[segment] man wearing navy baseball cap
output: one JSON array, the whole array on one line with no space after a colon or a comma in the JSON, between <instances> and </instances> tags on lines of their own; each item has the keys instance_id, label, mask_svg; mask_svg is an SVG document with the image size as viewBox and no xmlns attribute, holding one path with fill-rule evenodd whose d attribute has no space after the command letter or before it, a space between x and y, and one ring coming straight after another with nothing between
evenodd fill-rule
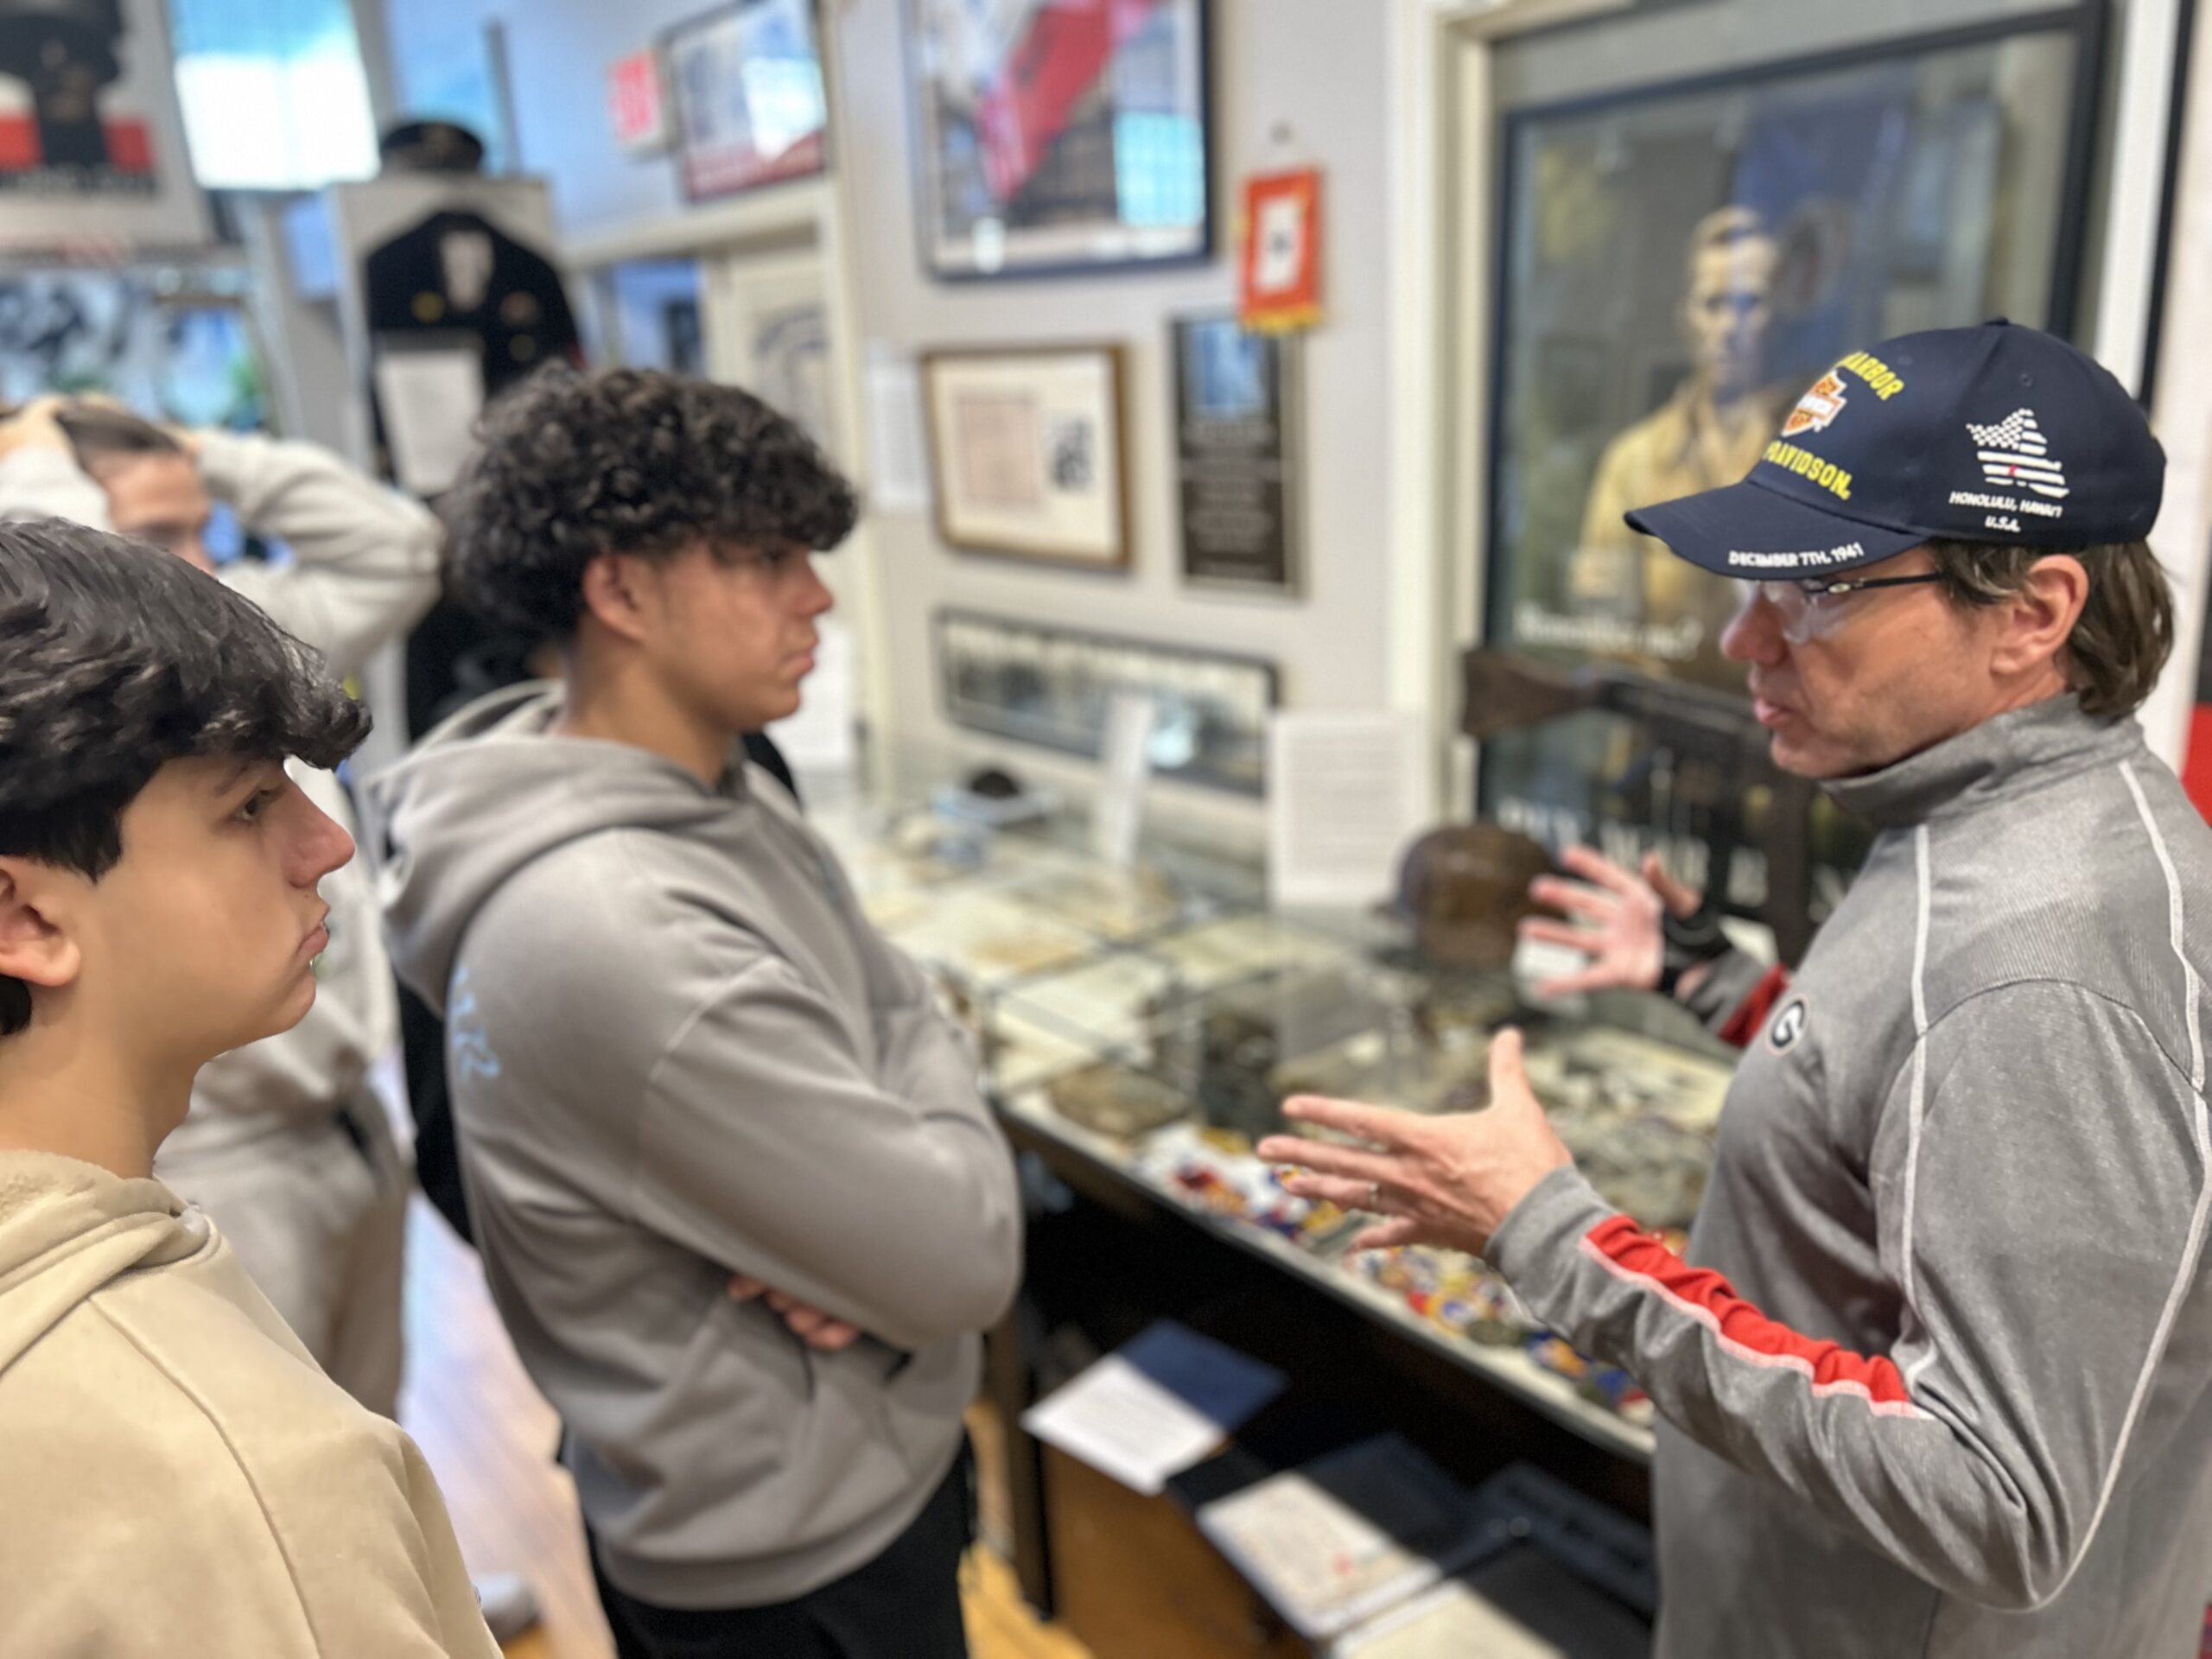
<instances>
[{"instance_id":1,"label":"man wearing navy baseball cap","mask_svg":"<svg viewBox=\"0 0 2212 1659\"><path fill-rule=\"evenodd\" d=\"M1544 1120L1509 1033L1494 1047L1490 1109L1440 1120L1332 1102L1292 1102L1289 1115L1353 1134L1365 1148L1279 1138L1262 1154L1311 1166L1295 1189L1382 1214L1365 1246L1423 1241L1484 1253L1553 1330L1638 1379L1664 1418L1655 1473L1663 1659L2177 1658L2196 1652L2212 1564L2212 1302L2203 1251L2212 1204L2204 983L2212 972L2212 835L2131 720L2171 650L2171 597L2144 540L2158 511L2164 460L2139 409L2108 372L2058 339L2003 323L1909 335L1845 358L1808 391L1742 483L1626 515L1683 558L1745 585L1723 648L1742 664L1779 766L1813 779L1879 830L1864 870L1793 979L1724 951L1693 966L1667 951L1662 917L1688 915L1696 899L1649 861L1640 877L1581 851L1536 893L1577 919L1524 925L1591 958L1558 988L1669 988L1746 1048L1723 1116L1716 1166L1685 1263L1597 1196Z\"/></svg>"}]
</instances>

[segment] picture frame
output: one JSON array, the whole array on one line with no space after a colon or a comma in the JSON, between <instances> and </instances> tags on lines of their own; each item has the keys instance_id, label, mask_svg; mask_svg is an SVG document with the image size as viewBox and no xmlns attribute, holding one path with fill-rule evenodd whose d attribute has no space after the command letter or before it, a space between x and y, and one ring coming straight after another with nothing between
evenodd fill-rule
<instances>
[{"instance_id":1,"label":"picture frame","mask_svg":"<svg viewBox=\"0 0 2212 1659\"><path fill-rule=\"evenodd\" d=\"M1184 581L1188 587L1284 597L1299 597L1303 582L1302 354L1297 336L1255 333L1245 327L1234 312L1178 316L1170 324L1177 462L1177 505Z\"/></svg>"},{"instance_id":2,"label":"picture frame","mask_svg":"<svg viewBox=\"0 0 2212 1659\"><path fill-rule=\"evenodd\" d=\"M1281 671L1266 658L1065 628L956 607L944 607L933 616L933 643L945 719L957 727L1088 760L1100 759L1116 696L1132 691L1151 697L1158 710L1149 754L1154 777L1241 795L1265 796L1268 717L1281 702Z\"/></svg>"},{"instance_id":3,"label":"picture frame","mask_svg":"<svg viewBox=\"0 0 2212 1659\"><path fill-rule=\"evenodd\" d=\"M661 38L660 53L674 117L672 152L683 194L690 203L713 200L823 174L828 169L828 112L812 0L735 0L670 29Z\"/></svg>"},{"instance_id":4,"label":"picture frame","mask_svg":"<svg viewBox=\"0 0 2212 1659\"><path fill-rule=\"evenodd\" d=\"M1105 0L903 0L916 165L916 214L922 268L935 279L957 282L1205 262L1215 250L1210 75L1211 0L1160 0L1147 10Z\"/></svg>"},{"instance_id":5,"label":"picture frame","mask_svg":"<svg viewBox=\"0 0 2212 1659\"><path fill-rule=\"evenodd\" d=\"M1882 38L1677 79L1559 93L1501 110L1489 327L1496 370L1486 394L1484 452L1465 458L1488 478L1471 556L1483 569L1484 642L1568 668L1593 661L1740 698L1744 668L1722 646L1738 585L1693 568L1624 524L1626 510L1734 483L1750 471L1807 386L1848 352L1895 335L2005 315L2066 334L2080 308L2083 218L2107 19L2103 7L2083 4ZM1655 847L1699 885L1708 849L1675 803L1672 755L1643 723L1595 712L1485 740L1478 760L1476 810L1545 839L1605 844L1618 859ZM1865 832L1821 800L1806 813L1815 920L1837 900L1866 849ZM1737 860L1732 871L1730 907L1753 915L1766 904L1764 861ZM2022 121L2051 118L2053 142L2033 148L1999 142ZM2002 208L2025 200L2058 204L2032 221ZM1685 12L1674 28L1705 27Z\"/></svg>"},{"instance_id":6,"label":"picture frame","mask_svg":"<svg viewBox=\"0 0 2212 1659\"><path fill-rule=\"evenodd\" d=\"M1106 573L1125 573L1132 563L1124 355L1121 346L1107 345L937 350L922 354L920 366L937 534L948 548Z\"/></svg>"}]
</instances>

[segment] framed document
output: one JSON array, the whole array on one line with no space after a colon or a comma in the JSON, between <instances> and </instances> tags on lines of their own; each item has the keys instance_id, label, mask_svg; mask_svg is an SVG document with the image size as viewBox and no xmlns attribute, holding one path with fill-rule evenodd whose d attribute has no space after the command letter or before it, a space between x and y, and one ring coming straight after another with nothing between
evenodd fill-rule
<instances>
[{"instance_id":1,"label":"framed document","mask_svg":"<svg viewBox=\"0 0 2212 1659\"><path fill-rule=\"evenodd\" d=\"M1208 0L906 0L917 149L918 220L925 270L944 279L969 279L1203 259L1212 251L1207 73Z\"/></svg>"},{"instance_id":2,"label":"framed document","mask_svg":"<svg viewBox=\"0 0 2212 1659\"><path fill-rule=\"evenodd\" d=\"M922 359L924 403L931 458L938 534L954 548L1109 571L1125 569L1130 562L1122 353L1118 346L932 352Z\"/></svg>"},{"instance_id":3,"label":"framed document","mask_svg":"<svg viewBox=\"0 0 2212 1659\"><path fill-rule=\"evenodd\" d=\"M1297 372L1300 358L1295 337L1249 333L1232 315L1180 318L1172 324L1177 420L1178 501L1185 579L1194 584L1288 594L1298 592L1300 530L1297 451L1300 419Z\"/></svg>"}]
</instances>

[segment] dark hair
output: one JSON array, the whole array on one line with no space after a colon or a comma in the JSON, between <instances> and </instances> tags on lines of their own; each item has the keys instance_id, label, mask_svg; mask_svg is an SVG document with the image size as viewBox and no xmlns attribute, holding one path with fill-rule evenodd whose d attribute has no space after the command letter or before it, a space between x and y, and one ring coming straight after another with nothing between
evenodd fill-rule
<instances>
[{"instance_id":1,"label":"dark hair","mask_svg":"<svg viewBox=\"0 0 2212 1659\"><path fill-rule=\"evenodd\" d=\"M130 411L92 403L67 403L56 409L54 418L69 441L79 466L87 469L99 459L121 455L184 454L183 447L173 434Z\"/></svg>"},{"instance_id":2,"label":"dark hair","mask_svg":"<svg viewBox=\"0 0 2212 1659\"><path fill-rule=\"evenodd\" d=\"M2086 713L2105 718L2131 714L2149 696L2175 642L2173 599L2167 575L2144 541L2072 550L1955 542L1930 542L1929 549L1946 595L1961 607L1990 606L2022 590L2036 564L2063 551L2081 561L2090 577L2087 598L2065 647L2065 665Z\"/></svg>"},{"instance_id":3,"label":"dark hair","mask_svg":"<svg viewBox=\"0 0 2212 1659\"><path fill-rule=\"evenodd\" d=\"M319 658L252 604L171 554L60 519L0 524L0 853L73 869L97 881L122 857L121 821L127 808L162 766L173 760L203 755L299 759L326 768L346 758L368 733L369 715L329 675ZM0 975L0 1037L22 1030L30 1018L29 990L19 981Z\"/></svg>"},{"instance_id":4,"label":"dark hair","mask_svg":"<svg viewBox=\"0 0 2212 1659\"><path fill-rule=\"evenodd\" d=\"M569 638L582 611L582 575L593 558L607 551L662 556L702 543L715 549L794 542L826 551L849 534L858 513L854 489L796 423L741 389L649 370L620 369L590 376L557 366L542 372L493 405L481 425L482 447L451 499L450 577L461 601L501 622L540 637Z\"/></svg>"}]
</instances>

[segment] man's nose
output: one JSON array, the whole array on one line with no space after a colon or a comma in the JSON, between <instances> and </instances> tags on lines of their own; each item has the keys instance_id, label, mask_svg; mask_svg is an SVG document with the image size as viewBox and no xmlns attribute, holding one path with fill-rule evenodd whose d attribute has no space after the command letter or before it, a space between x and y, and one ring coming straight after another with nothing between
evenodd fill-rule
<instances>
[{"instance_id":1,"label":"man's nose","mask_svg":"<svg viewBox=\"0 0 2212 1659\"><path fill-rule=\"evenodd\" d=\"M1788 651L1780 620L1773 606L1753 587L1748 588L1745 600L1722 633L1720 644L1724 656L1733 661L1769 667L1779 662Z\"/></svg>"}]
</instances>

